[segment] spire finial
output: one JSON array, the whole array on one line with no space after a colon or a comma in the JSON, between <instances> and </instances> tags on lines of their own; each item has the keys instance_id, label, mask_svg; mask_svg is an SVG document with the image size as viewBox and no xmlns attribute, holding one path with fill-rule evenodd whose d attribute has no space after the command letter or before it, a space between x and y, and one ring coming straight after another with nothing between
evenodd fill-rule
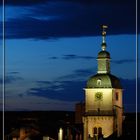
<instances>
[{"instance_id":1,"label":"spire finial","mask_svg":"<svg viewBox=\"0 0 140 140\"><path fill-rule=\"evenodd\" d=\"M106 50L106 43L105 39L106 35L106 29L109 27L106 25L102 25L102 30L103 28L102 33L102 49L103 51Z\"/></svg>"}]
</instances>

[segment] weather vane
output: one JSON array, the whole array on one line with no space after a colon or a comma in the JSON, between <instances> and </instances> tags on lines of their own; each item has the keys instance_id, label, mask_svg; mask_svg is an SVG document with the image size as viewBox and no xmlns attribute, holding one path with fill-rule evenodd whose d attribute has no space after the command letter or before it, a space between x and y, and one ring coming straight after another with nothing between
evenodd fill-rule
<instances>
[{"instance_id":1,"label":"weather vane","mask_svg":"<svg viewBox=\"0 0 140 140\"><path fill-rule=\"evenodd\" d=\"M106 25L102 25L102 30L103 28L102 35L105 36L106 34L106 29L109 27Z\"/></svg>"},{"instance_id":2,"label":"weather vane","mask_svg":"<svg viewBox=\"0 0 140 140\"><path fill-rule=\"evenodd\" d=\"M103 39L103 43L105 43L106 30L108 27L107 25L102 25L102 33Z\"/></svg>"},{"instance_id":3,"label":"weather vane","mask_svg":"<svg viewBox=\"0 0 140 140\"><path fill-rule=\"evenodd\" d=\"M105 39L106 33L106 29L109 27L106 25L102 25L102 50L105 51L106 49L106 43Z\"/></svg>"}]
</instances>

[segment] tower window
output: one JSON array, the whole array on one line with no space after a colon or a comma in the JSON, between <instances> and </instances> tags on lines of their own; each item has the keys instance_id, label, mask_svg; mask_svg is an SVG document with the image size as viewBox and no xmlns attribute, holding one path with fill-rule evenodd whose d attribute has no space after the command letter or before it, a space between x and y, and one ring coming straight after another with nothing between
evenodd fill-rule
<instances>
[{"instance_id":1,"label":"tower window","mask_svg":"<svg viewBox=\"0 0 140 140\"><path fill-rule=\"evenodd\" d=\"M119 99L119 95L117 91L115 94L116 101L117 100Z\"/></svg>"},{"instance_id":2,"label":"tower window","mask_svg":"<svg viewBox=\"0 0 140 140\"><path fill-rule=\"evenodd\" d=\"M100 108L96 109L98 110L98 113L100 113Z\"/></svg>"},{"instance_id":3,"label":"tower window","mask_svg":"<svg viewBox=\"0 0 140 140\"><path fill-rule=\"evenodd\" d=\"M97 81L97 85L101 85L101 80L100 77Z\"/></svg>"},{"instance_id":4,"label":"tower window","mask_svg":"<svg viewBox=\"0 0 140 140\"><path fill-rule=\"evenodd\" d=\"M97 127L94 127L94 134L97 134Z\"/></svg>"},{"instance_id":5,"label":"tower window","mask_svg":"<svg viewBox=\"0 0 140 140\"><path fill-rule=\"evenodd\" d=\"M102 128L100 126L98 129L98 134L102 134Z\"/></svg>"}]
</instances>

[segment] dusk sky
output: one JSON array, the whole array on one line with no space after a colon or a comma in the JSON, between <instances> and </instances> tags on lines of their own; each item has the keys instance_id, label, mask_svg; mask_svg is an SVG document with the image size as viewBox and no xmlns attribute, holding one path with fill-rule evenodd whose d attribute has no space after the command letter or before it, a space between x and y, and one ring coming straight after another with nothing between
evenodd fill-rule
<instances>
[{"instance_id":1,"label":"dusk sky","mask_svg":"<svg viewBox=\"0 0 140 140\"><path fill-rule=\"evenodd\" d=\"M76 103L84 100L84 88L89 77L97 73L97 60L96 60L98 53L101 49L101 44L102 40L101 33L102 32L101 25L104 24L108 25L106 41L107 43L107 51L110 52L111 58L111 73L119 78L120 78L124 91L123 98L125 111L135 111L136 104L136 5L134 0L107 0L109 1L101 0L102 1L94 0L17 0L7 0L5 3L5 60L5 68L6 72L5 77L5 110L27 111L32 110L74 110L75 104ZM1 73L0 83L2 88L2 71ZM2 53L2 46L0 43L0 49ZM0 65L2 66L2 61L0 61ZM0 27L2 24L2 18L1 20Z\"/></svg>"}]
</instances>

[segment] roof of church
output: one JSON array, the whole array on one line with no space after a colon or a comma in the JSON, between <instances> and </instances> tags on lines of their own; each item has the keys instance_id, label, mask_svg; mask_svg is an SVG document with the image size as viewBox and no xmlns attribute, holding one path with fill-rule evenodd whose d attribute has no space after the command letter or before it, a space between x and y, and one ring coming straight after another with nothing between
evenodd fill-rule
<instances>
[{"instance_id":1,"label":"roof of church","mask_svg":"<svg viewBox=\"0 0 140 140\"><path fill-rule=\"evenodd\" d=\"M110 53L106 51L100 51L98 54L98 59L101 58L109 58L110 60Z\"/></svg>"},{"instance_id":2,"label":"roof of church","mask_svg":"<svg viewBox=\"0 0 140 140\"><path fill-rule=\"evenodd\" d=\"M87 82L86 88L115 88L122 89L122 87L119 79L113 75L109 74L97 74L93 76L91 76Z\"/></svg>"}]
</instances>

